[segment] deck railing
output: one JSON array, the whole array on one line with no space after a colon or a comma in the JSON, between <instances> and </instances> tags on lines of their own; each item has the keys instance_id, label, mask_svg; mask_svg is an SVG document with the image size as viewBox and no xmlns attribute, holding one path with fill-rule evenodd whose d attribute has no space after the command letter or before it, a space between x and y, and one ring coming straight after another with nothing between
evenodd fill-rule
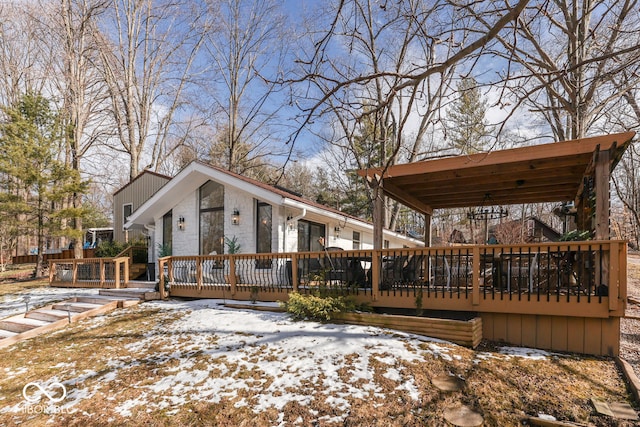
<instances>
[{"instance_id":1,"label":"deck railing","mask_svg":"<svg viewBox=\"0 0 640 427\"><path fill-rule=\"evenodd\" d=\"M540 302L605 304L599 316L620 310L619 304L626 296L626 243L621 241L589 241L538 244L438 247L411 249L361 250L260 254L166 257L159 261L162 295L219 297L245 299L258 293L261 299L285 299L289 292L310 293L320 288L344 295L352 295L373 305L402 307L415 306L419 298L425 308L443 307L449 310L478 311L496 311L496 302L511 302L514 310L522 311L522 303Z\"/></svg>"},{"instance_id":2,"label":"deck railing","mask_svg":"<svg viewBox=\"0 0 640 427\"><path fill-rule=\"evenodd\" d=\"M108 288L117 288L126 287L129 279L129 257L116 257L114 258L95 258L73 259L49 260L49 283L54 286L67 287Z\"/></svg>"},{"instance_id":3,"label":"deck railing","mask_svg":"<svg viewBox=\"0 0 640 427\"><path fill-rule=\"evenodd\" d=\"M148 263L148 248L145 246L129 246L118 254L117 253L116 258L125 257L129 258L129 264L140 263Z\"/></svg>"}]
</instances>

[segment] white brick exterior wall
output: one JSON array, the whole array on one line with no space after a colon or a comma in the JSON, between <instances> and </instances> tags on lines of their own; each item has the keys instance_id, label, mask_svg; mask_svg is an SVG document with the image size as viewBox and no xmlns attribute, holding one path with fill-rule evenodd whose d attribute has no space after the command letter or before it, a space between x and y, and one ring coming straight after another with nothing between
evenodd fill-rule
<instances>
[{"instance_id":1,"label":"white brick exterior wall","mask_svg":"<svg viewBox=\"0 0 640 427\"><path fill-rule=\"evenodd\" d=\"M198 206L197 191L187 195L174 207L172 212L173 226L173 241L172 243L173 255L198 255L199 247ZM179 230L178 225L178 220L181 215L185 220L185 225L184 230Z\"/></svg>"},{"instance_id":2,"label":"white brick exterior wall","mask_svg":"<svg viewBox=\"0 0 640 427\"><path fill-rule=\"evenodd\" d=\"M224 224L225 236L230 239L236 237L243 253L256 253L256 241L255 237L257 225L256 215L257 211L256 200L250 193L226 186L225 191L225 203ZM178 256L191 256L199 254L199 215L198 190L184 196L183 200L178 200L173 208L172 214L173 222L173 239L172 243L173 255ZM298 230L297 220L287 221L285 218L299 214L281 206L272 206L272 252L297 252ZM342 225L338 222L327 222L326 227L326 246L336 246L350 251L353 247L352 239L354 228ZM372 231L360 230L361 249L372 249ZM163 225L161 216L155 218L155 242L162 242ZM232 224L232 213L236 208L240 214L240 223L236 225ZM181 215L185 220L185 227L183 231L178 228L178 220ZM323 223L322 219L317 216L312 219L308 216L302 219ZM391 247L402 247L402 242L391 240ZM340 227L340 233L336 236L335 227Z\"/></svg>"}]
</instances>

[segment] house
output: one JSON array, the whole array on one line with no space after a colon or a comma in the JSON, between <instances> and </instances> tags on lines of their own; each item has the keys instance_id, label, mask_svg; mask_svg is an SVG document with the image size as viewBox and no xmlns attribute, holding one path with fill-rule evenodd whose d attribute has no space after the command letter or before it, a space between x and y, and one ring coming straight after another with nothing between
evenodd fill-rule
<instances>
[{"instance_id":1,"label":"house","mask_svg":"<svg viewBox=\"0 0 640 427\"><path fill-rule=\"evenodd\" d=\"M498 205L549 202L573 202L567 211L575 220L576 241L440 246L427 245L312 202L282 188L272 187L202 163L191 163L131 215L124 228L147 228L154 248L159 244L172 245L173 255L160 258L159 291L162 297L229 298L243 300L286 301L292 293L314 294L320 289L351 296L358 302L383 310L416 310L471 319L473 343L482 338L523 346L598 355L619 355L620 319L624 316L627 300L627 241L610 239L610 179L612 171L634 138L635 132L614 134L392 166L385 170L373 169L357 171L361 176L383 181L382 189L388 196L421 213L427 222L425 242L433 243L429 225L435 209L482 206L489 196ZM126 262L116 258L109 260L63 260L50 266L50 283L60 286L126 287ZM315 251L323 238L326 245L350 249L341 252ZM387 240L389 247L372 249L373 232ZM231 254L224 238L243 245L241 253ZM65 282L55 271L69 270L73 272ZM91 278L78 277L79 271L93 273Z\"/></svg>"},{"instance_id":2,"label":"house","mask_svg":"<svg viewBox=\"0 0 640 427\"><path fill-rule=\"evenodd\" d=\"M149 262L156 262L160 248L174 256L208 255L230 253L228 244L232 241L245 253L274 253L308 251L319 251L326 247L336 247L344 249L371 249L373 245L373 224L323 205L305 199L299 194L281 187L269 185L195 160L188 165L144 203L132 212L124 226L128 230L148 230L150 238L149 251ZM422 241L386 229L384 235L385 247L423 247Z\"/></svg>"},{"instance_id":3,"label":"house","mask_svg":"<svg viewBox=\"0 0 640 427\"><path fill-rule=\"evenodd\" d=\"M121 243L131 241L147 235L146 231L142 228L125 229L124 225L128 217L146 201L169 181L171 177L146 170L114 193L113 200L113 223L114 227L113 236L113 240Z\"/></svg>"}]
</instances>

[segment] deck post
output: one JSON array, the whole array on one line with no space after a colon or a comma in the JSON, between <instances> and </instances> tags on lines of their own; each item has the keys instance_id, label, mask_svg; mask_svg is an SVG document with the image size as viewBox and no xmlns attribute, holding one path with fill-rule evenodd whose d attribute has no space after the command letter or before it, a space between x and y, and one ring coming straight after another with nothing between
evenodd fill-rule
<instances>
[{"instance_id":1,"label":"deck post","mask_svg":"<svg viewBox=\"0 0 640 427\"><path fill-rule=\"evenodd\" d=\"M292 282L293 292L298 292L299 281L298 274L298 257L296 253L293 253L291 257L291 278Z\"/></svg>"},{"instance_id":2,"label":"deck post","mask_svg":"<svg viewBox=\"0 0 640 427\"><path fill-rule=\"evenodd\" d=\"M172 258L168 258L167 263L168 261L168 278L169 284L173 283L174 279L173 268L173 260Z\"/></svg>"},{"instance_id":3,"label":"deck post","mask_svg":"<svg viewBox=\"0 0 640 427\"><path fill-rule=\"evenodd\" d=\"M231 289L231 295L235 297L237 289L236 277L235 260L235 256L233 255L228 255L229 265L229 282Z\"/></svg>"},{"instance_id":4,"label":"deck post","mask_svg":"<svg viewBox=\"0 0 640 427\"><path fill-rule=\"evenodd\" d=\"M480 301L480 291L479 287L480 281L480 248L478 245L474 245L472 255L472 305L479 305Z\"/></svg>"},{"instance_id":5,"label":"deck post","mask_svg":"<svg viewBox=\"0 0 640 427\"><path fill-rule=\"evenodd\" d=\"M75 286L77 282L77 273L78 265L76 260L74 258L72 265L72 284Z\"/></svg>"},{"instance_id":6,"label":"deck post","mask_svg":"<svg viewBox=\"0 0 640 427\"><path fill-rule=\"evenodd\" d=\"M49 265L49 286L50 284L50 287L53 282L53 278L55 275L55 265L56 267L55 261L51 260L48 261Z\"/></svg>"},{"instance_id":7,"label":"deck post","mask_svg":"<svg viewBox=\"0 0 640 427\"><path fill-rule=\"evenodd\" d=\"M165 277L163 273L164 271L164 265L166 260L163 258L159 258L158 261L159 286L160 297L163 301L166 297L165 288L165 282L164 284Z\"/></svg>"},{"instance_id":8,"label":"deck post","mask_svg":"<svg viewBox=\"0 0 640 427\"><path fill-rule=\"evenodd\" d=\"M119 261L117 257L113 260L114 264L114 279L116 288L118 288L119 287L120 275Z\"/></svg>"},{"instance_id":9,"label":"deck post","mask_svg":"<svg viewBox=\"0 0 640 427\"><path fill-rule=\"evenodd\" d=\"M372 301L376 301L379 293L380 278L381 266L381 250L372 250L372 261L371 265L372 279Z\"/></svg>"},{"instance_id":10,"label":"deck post","mask_svg":"<svg viewBox=\"0 0 640 427\"><path fill-rule=\"evenodd\" d=\"M129 279L129 258L127 258L122 262L124 266L124 277L122 281L125 286L125 288L128 283ZM120 288L121 286L120 282L116 283L116 288Z\"/></svg>"},{"instance_id":11,"label":"deck post","mask_svg":"<svg viewBox=\"0 0 640 427\"><path fill-rule=\"evenodd\" d=\"M619 260L619 243L612 241L609 244L609 257L603 254L604 262L610 262L608 278L609 311L616 311L618 308L618 300L621 295L619 287L619 276L618 271L620 263Z\"/></svg>"},{"instance_id":12,"label":"deck post","mask_svg":"<svg viewBox=\"0 0 640 427\"><path fill-rule=\"evenodd\" d=\"M202 257L198 256L197 258L196 256L196 276L197 288L199 293L202 292L203 284L203 280L202 261Z\"/></svg>"},{"instance_id":13,"label":"deck post","mask_svg":"<svg viewBox=\"0 0 640 427\"><path fill-rule=\"evenodd\" d=\"M619 245L619 261L617 265L618 267L619 293L620 298L622 301L623 305L622 309L623 313L626 308L626 304L628 295L627 290L627 249L627 243L623 240Z\"/></svg>"},{"instance_id":14,"label":"deck post","mask_svg":"<svg viewBox=\"0 0 640 427\"><path fill-rule=\"evenodd\" d=\"M99 272L100 276L99 283L100 288L102 288L105 286L106 278L105 270L106 266L104 261L105 260L101 258L99 262Z\"/></svg>"}]
</instances>

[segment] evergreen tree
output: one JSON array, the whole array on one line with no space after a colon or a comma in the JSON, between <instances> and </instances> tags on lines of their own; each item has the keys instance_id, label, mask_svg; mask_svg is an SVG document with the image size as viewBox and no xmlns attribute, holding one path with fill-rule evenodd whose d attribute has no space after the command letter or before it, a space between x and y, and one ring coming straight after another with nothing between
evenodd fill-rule
<instances>
[{"instance_id":1,"label":"evergreen tree","mask_svg":"<svg viewBox=\"0 0 640 427\"><path fill-rule=\"evenodd\" d=\"M456 155L473 154L486 150L486 143L489 135L492 130L487 124L485 117L486 113L486 102L483 98L476 80L471 77L465 77L457 85L458 97L447 112L448 118L446 125L448 135L451 141L451 147ZM474 221L466 218L466 213L461 209L445 210L445 215L451 218L460 218L461 223L466 223L470 240L474 242L475 230Z\"/></svg>"},{"instance_id":2,"label":"evergreen tree","mask_svg":"<svg viewBox=\"0 0 640 427\"><path fill-rule=\"evenodd\" d=\"M457 90L459 97L453 102L452 106L448 111L447 128L455 154L472 154L480 152L485 149L486 142L490 129L485 120L486 108L486 102L482 97L482 95L475 79L467 76L458 83Z\"/></svg>"},{"instance_id":3,"label":"evergreen tree","mask_svg":"<svg viewBox=\"0 0 640 427\"><path fill-rule=\"evenodd\" d=\"M358 120L356 130L350 139L349 152L350 165L346 173L342 188L340 204L343 211L351 215L372 221L373 215L373 209L374 191L362 178L357 175L357 170L361 169L384 166L393 155L393 148L389 141L390 135L394 128L393 122L387 122L379 117L374 111ZM389 221L385 221L384 227L390 227Z\"/></svg>"},{"instance_id":4,"label":"evergreen tree","mask_svg":"<svg viewBox=\"0 0 640 427\"><path fill-rule=\"evenodd\" d=\"M3 229L7 228L11 232L37 236L38 261L35 275L40 276L46 240L63 235L77 238L77 231L70 229L62 229L62 220L85 216L84 212L76 208L60 208L72 194L86 192L87 182L81 180L78 171L71 168L58 158L61 149L62 133L57 114L51 110L47 99L39 95L29 93L23 96L16 106L3 109L6 116L0 124L0 209L3 213Z\"/></svg>"},{"instance_id":5,"label":"evergreen tree","mask_svg":"<svg viewBox=\"0 0 640 427\"><path fill-rule=\"evenodd\" d=\"M326 206L329 206L333 208L340 209L340 202L338 194L338 191L333 183L334 179L330 175L324 168L318 167L316 170L314 178L314 185L316 189L315 201Z\"/></svg>"}]
</instances>

